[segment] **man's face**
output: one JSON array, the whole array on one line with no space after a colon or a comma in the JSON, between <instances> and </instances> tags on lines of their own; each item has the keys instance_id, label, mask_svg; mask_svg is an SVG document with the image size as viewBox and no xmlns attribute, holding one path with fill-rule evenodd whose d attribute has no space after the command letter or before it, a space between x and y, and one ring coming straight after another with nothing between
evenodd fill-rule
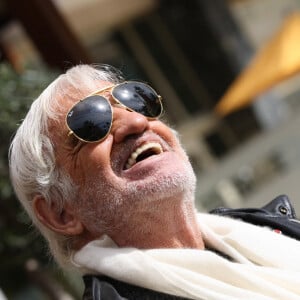
<instances>
[{"instance_id":1,"label":"man's face","mask_svg":"<svg viewBox=\"0 0 300 300\"><path fill-rule=\"evenodd\" d=\"M63 168L73 179L79 187L78 212L83 223L89 232L96 236L103 233L100 228L106 225L111 228L125 226L128 221L139 212L143 213L153 211L159 201L178 201L183 199L185 194L190 194L194 192L195 178L193 171L186 155L172 130L162 122L158 120L149 120L141 114L134 112L130 112L122 108L113 106L113 122L111 131L104 141L93 143L81 143L74 137L68 135L68 131L63 117L59 127L64 129L56 139L56 150L58 166ZM67 113L74 103L64 101L61 105L61 109ZM101 88L111 84L103 81L98 87ZM157 214L165 214L157 210Z\"/></svg>"}]
</instances>

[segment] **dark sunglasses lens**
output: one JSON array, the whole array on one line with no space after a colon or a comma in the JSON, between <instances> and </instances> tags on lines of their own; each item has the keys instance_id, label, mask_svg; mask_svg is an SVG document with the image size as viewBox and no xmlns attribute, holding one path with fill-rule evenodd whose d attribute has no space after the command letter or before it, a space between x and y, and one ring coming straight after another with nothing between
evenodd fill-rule
<instances>
[{"instance_id":1,"label":"dark sunglasses lens","mask_svg":"<svg viewBox=\"0 0 300 300\"><path fill-rule=\"evenodd\" d=\"M162 105L158 95L151 87L146 84L139 82L132 81L130 82L126 82L116 86L112 91L113 97L118 100L127 107L150 118L156 118L161 114L162 110Z\"/></svg>"},{"instance_id":2,"label":"dark sunglasses lens","mask_svg":"<svg viewBox=\"0 0 300 300\"><path fill-rule=\"evenodd\" d=\"M91 96L76 104L69 112L66 119L69 127L77 137L86 141L91 142L98 141L105 137L109 131L112 123L112 110L110 105L107 100L103 97L96 95L95 96Z\"/></svg>"}]
</instances>

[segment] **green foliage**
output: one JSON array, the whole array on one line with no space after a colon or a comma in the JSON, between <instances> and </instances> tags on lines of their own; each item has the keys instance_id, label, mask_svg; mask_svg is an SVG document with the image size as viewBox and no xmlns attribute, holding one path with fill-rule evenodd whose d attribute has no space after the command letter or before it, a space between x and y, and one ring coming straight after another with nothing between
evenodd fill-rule
<instances>
[{"instance_id":1,"label":"green foliage","mask_svg":"<svg viewBox=\"0 0 300 300\"><path fill-rule=\"evenodd\" d=\"M9 65L4 64L0 64L0 135L1 139L0 148L0 250L0 280L1 288L9 295L18 288L22 288L22 286L27 284L27 277L24 266L27 260L33 257L41 263L48 263L48 259L45 255L45 247L43 242L39 235L33 232L28 219L15 197L9 181L8 162L7 158L8 150L11 138L16 130L31 103L40 93L56 76L55 72L47 70L28 70L21 74L17 74Z\"/></svg>"}]
</instances>

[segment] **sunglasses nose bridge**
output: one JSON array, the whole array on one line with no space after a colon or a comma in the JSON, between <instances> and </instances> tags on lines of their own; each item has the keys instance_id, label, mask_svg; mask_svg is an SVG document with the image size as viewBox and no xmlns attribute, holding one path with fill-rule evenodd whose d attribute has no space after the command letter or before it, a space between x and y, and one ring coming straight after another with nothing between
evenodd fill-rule
<instances>
[{"instance_id":1,"label":"sunglasses nose bridge","mask_svg":"<svg viewBox=\"0 0 300 300\"><path fill-rule=\"evenodd\" d=\"M112 87L103 94L102 95L109 103L114 109L116 107L121 108L130 111L132 111L133 110L129 108L121 102L121 101L114 97L114 95L112 93L113 87Z\"/></svg>"},{"instance_id":2,"label":"sunglasses nose bridge","mask_svg":"<svg viewBox=\"0 0 300 300\"><path fill-rule=\"evenodd\" d=\"M117 100L114 100L113 104L112 102L110 102L113 108L116 109L114 108L119 108L125 110L129 112L133 112L135 111L130 108L126 106Z\"/></svg>"}]
</instances>

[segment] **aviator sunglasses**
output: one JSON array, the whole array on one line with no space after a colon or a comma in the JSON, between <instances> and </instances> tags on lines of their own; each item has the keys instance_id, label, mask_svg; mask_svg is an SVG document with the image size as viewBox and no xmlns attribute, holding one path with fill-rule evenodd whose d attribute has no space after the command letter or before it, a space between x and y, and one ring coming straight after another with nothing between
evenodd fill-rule
<instances>
[{"instance_id":1,"label":"aviator sunglasses","mask_svg":"<svg viewBox=\"0 0 300 300\"><path fill-rule=\"evenodd\" d=\"M145 83L134 81L127 81L122 83L104 88L93 93L92 94L76 103L68 112L66 116L66 124L70 131L68 135L73 135L82 141L91 143L104 140L108 135L111 129L113 121L113 111L112 104L116 104L116 105L129 111L133 111L141 114L151 120L159 117L162 113L163 109L161 96L151 87ZM112 102L105 97L98 94L108 90L112 97Z\"/></svg>"}]
</instances>

